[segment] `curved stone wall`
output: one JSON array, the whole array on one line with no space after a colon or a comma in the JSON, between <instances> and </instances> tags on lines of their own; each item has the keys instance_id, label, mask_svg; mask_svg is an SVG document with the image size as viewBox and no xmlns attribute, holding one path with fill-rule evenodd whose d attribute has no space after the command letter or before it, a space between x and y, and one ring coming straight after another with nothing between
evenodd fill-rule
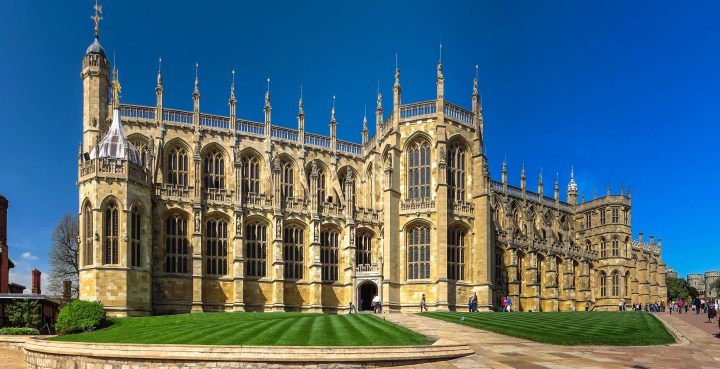
<instances>
[{"instance_id":1,"label":"curved stone wall","mask_svg":"<svg viewBox=\"0 0 720 369\"><path fill-rule=\"evenodd\" d=\"M334 368L392 366L451 359L472 354L472 350L467 345L441 340L430 346L354 346L350 347L286 346L219 346L112 344L49 341L33 338L25 342L25 361L33 369L90 369L106 367L131 369L148 368L260 368L273 367Z\"/></svg>"}]
</instances>

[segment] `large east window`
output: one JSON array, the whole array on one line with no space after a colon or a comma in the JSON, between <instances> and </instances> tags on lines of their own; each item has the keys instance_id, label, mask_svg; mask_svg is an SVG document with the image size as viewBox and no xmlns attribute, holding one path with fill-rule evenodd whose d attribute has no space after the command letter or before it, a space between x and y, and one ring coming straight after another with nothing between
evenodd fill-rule
<instances>
[{"instance_id":1,"label":"large east window","mask_svg":"<svg viewBox=\"0 0 720 369\"><path fill-rule=\"evenodd\" d=\"M339 235L337 231L328 229L321 232L320 243L320 260L322 265L321 276L323 281L338 281L338 257Z\"/></svg>"},{"instance_id":2,"label":"large east window","mask_svg":"<svg viewBox=\"0 0 720 369\"><path fill-rule=\"evenodd\" d=\"M221 219L211 219L206 222L205 243L206 274L215 275L227 275L228 222Z\"/></svg>"},{"instance_id":3,"label":"large east window","mask_svg":"<svg viewBox=\"0 0 720 369\"><path fill-rule=\"evenodd\" d=\"M245 257L246 261L245 271L247 276L256 277L266 277L266 264L267 242L267 225L257 222L246 225L246 230L245 249L246 253Z\"/></svg>"},{"instance_id":4,"label":"large east window","mask_svg":"<svg viewBox=\"0 0 720 369\"><path fill-rule=\"evenodd\" d=\"M408 199L413 199L422 200L430 197L430 147L428 142L424 140L418 140L409 147L408 154Z\"/></svg>"},{"instance_id":5,"label":"large east window","mask_svg":"<svg viewBox=\"0 0 720 369\"><path fill-rule=\"evenodd\" d=\"M119 249L118 224L118 206L114 201L110 201L107 205L104 214L105 221L104 236L104 264L118 264Z\"/></svg>"},{"instance_id":6,"label":"large east window","mask_svg":"<svg viewBox=\"0 0 720 369\"><path fill-rule=\"evenodd\" d=\"M425 279L430 278L430 229L426 226L416 226L408 231L407 235L408 237L407 243L408 247L408 279Z\"/></svg>"}]
</instances>

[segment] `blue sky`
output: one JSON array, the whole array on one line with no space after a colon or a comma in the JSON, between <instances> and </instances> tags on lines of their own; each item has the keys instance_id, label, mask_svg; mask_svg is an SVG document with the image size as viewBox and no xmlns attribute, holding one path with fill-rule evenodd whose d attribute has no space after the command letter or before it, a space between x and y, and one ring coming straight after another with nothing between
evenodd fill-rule
<instances>
[{"instance_id":1,"label":"blue sky","mask_svg":"<svg viewBox=\"0 0 720 369\"><path fill-rule=\"evenodd\" d=\"M201 111L227 115L231 70L235 68L238 116L261 122L266 79L270 76L274 124L296 127L297 102L302 84L308 132L327 134L333 94L337 99L338 138L359 143L364 106L373 114L378 81L385 98L386 112L390 111L394 65L397 52L405 103L434 99L438 46L442 41L446 99L469 109L475 65L479 64L479 84L483 97L486 141L492 176L499 180L502 158L507 157L510 182L518 185L521 166L525 164L529 188L536 189L537 175L543 169L546 195L551 195L554 176L559 173L563 199L571 165L581 190L589 200L595 186L602 195L609 181L615 193L623 183L633 191L633 231L663 237L663 259L682 275L720 268L719 247L711 232L718 228L712 212L720 203L714 190L720 175L717 148L720 89L720 2L608 1L525 1L429 2L425 1L301 2L188 2L106 1L100 31L102 45L119 68L123 103L153 105L158 56L162 56L166 107L191 110L195 63L199 63ZM9 232L10 256L17 263L12 279L29 287L30 271L34 266L47 274L50 233L66 212L78 212L76 152L81 139L82 109L81 59L93 36L92 1L53 2L5 1L0 16L0 190L10 201Z\"/></svg>"}]
</instances>

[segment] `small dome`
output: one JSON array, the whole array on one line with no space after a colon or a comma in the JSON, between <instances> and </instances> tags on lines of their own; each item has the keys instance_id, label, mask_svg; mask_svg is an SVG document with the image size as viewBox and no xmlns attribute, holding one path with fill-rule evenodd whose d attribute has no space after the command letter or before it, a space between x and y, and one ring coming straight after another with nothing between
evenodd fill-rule
<instances>
[{"instance_id":1,"label":"small dome","mask_svg":"<svg viewBox=\"0 0 720 369\"><path fill-rule=\"evenodd\" d=\"M97 37L95 37L94 42L87 48L86 55L92 53L96 53L102 55L103 57L105 56L105 52L103 47L101 46Z\"/></svg>"},{"instance_id":2,"label":"small dome","mask_svg":"<svg viewBox=\"0 0 720 369\"><path fill-rule=\"evenodd\" d=\"M114 109L113 114L113 120L110 129L104 138L100 141L98 145L91 153L91 158L105 158L126 159L126 154L130 162L140 165L142 165L141 157L138 151L126 137L119 117L119 113L118 109Z\"/></svg>"},{"instance_id":3,"label":"small dome","mask_svg":"<svg viewBox=\"0 0 720 369\"><path fill-rule=\"evenodd\" d=\"M578 190L578 186L572 177L568 185L568 190L571 191L576 191Z\"/></svg>"}]
</instances>

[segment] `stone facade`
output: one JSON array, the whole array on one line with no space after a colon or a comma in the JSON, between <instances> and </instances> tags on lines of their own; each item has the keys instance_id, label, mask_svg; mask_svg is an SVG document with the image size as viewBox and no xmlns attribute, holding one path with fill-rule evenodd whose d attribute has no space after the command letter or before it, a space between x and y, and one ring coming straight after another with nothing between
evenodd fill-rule
<instances>
[{"instance_id":1,"label":"stone facade","mask_svg":"<svg viewBox=\"0 0 720 369\"><path fill-rule=\"evenodd\" d=\"M337 312L352 303L367 308L374 294L380 294L385 311L417 311L423 293L431 310L457 310L466 308L469 297L476 292L480 311L498 310L501 296L510 296L520 310L547 311L615 308L620 300L644 303L665 298L665 266L660 257L660 243L631 240L630 193L611 194L580 203L574 179L568 187L567 201L561 201L556 179L553 198L543 196L542 177L537 193L526 189L523 169L520 188L509 185L505 168L500 182L491 179L484 147L482 108L475 79L469 111L444 100L443 65L438 63L435 100L403 105L399 68L396 72L389 115L384 114L382 95L378 94L374 135L370 137L366 117L362 131L362 145L337 140L334 107L331 112L329 138L306 132L302 98L299 102L297 130L272 125L270 95L266 93L264 123L237 118L233 84L230 94L228 117L201 113L199 82L195 83L193 112L164 108L162 75L158 72L155 107L120 104L118 78L111 79L107 60L97 38L83 58L83 142L78 152L80 236L80 299L100 300L114 316L210 311L282 311ZM138 163L126 157L95 157L92 152L109 129L113 109L118 109L122 125L142 158Z\"/></svg>"},{"instance_id":2,"label":"stone facade","mask_svg":"<svg viewBox=\"0 0 720 369\"><path fill-rule=\"evenodd\" d=\"M689 286L694 287L703 297L716 298L718 297L718 291L711 288L712 284L718 279L720 278L720 272L714 270L699 274L687 274L687 281Z\"/></svg>"}]
</instances>

